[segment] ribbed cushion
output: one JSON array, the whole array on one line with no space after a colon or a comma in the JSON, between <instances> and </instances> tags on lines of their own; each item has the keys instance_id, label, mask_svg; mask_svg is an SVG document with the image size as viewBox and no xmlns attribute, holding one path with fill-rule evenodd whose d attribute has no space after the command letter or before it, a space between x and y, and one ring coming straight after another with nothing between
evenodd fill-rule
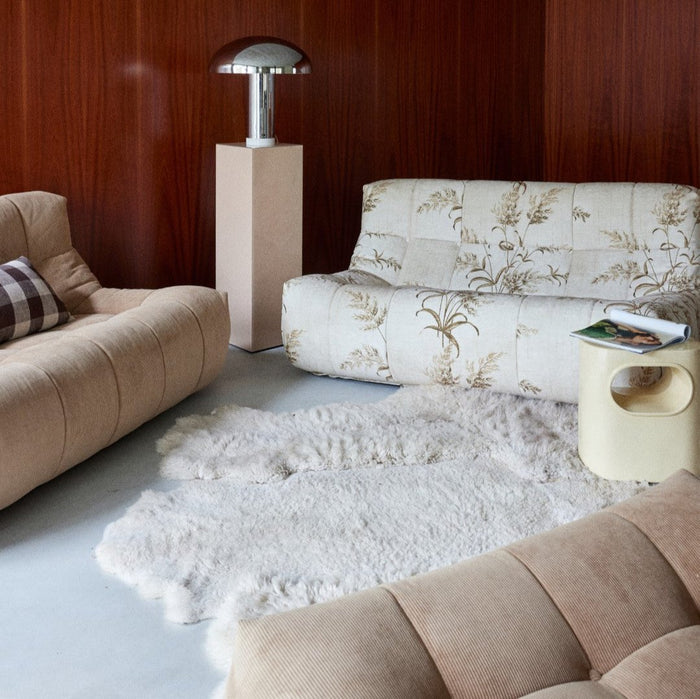
<instances>
[{"instance_id":1,"label":"ribbed cushion","mask_svg":"<svg viewBox=\"0 0 700 699\"><path fill-rule=\"evenodd\" d=\"M696 607L700 609L700 563L698 559L698 537L700 533L700 499L698 495L697 478L687 471L681 471L668 480L664 486L651 489L633 499L618 504L611 508L612 512L634 524L663 555L673 568L693 599ZM670 482L678 487L669 487Z\"/></svg>"},{"instance_id":2,"label":"ribbed cushion","mask_svg":"<svg viewBox=\"0 0 700 699\"><path fill-rule=\"evenodd\" d=\"M388 586L425 644L439 669L453 697L482 696L518 696L549 685L573 679L589 678L587 658L568 624L536 579L518 560L505 551L497 551L442 570L408 579ZM534 637L541 641L532 643Z\"/></svg>"},{"instance_id":3,"label":"ribbed cushion","mask_svg":"<svg viewBox=\"0 0 700 699\"><path fill-rule=\"evenodd\" d=\"M700 696L700 626L696 625L679 629L651 642L626 658L603 677L601 683L617 690L628 697L655 699L660 697L679 698Z\"/></svg>"},{"instance_id":4,"label":"ribbed cushion","mask_svg":"<svg viewBox=\"0 0 700 699\"><path fill-rule=\"evenodd\" d=\"M683 470L641 495L579 521L453 566L323 604L240 624L226 696L238 699L255 698L423 698L444 696L445 688L451 697L469 699L528 697L539 699L696 699L700 685L700 614L684 581L696 586L700 564L700 479ZM419 668L424 669L430 684L400 684Z\"/></svg>"},{"instance_id":5,"label":"ribbed cushion","mask_svg":"<svg viewBox=\"0 0 700 699\"><path fill-rule=\"evenodd\" d=\"M675 629L700 622L700 617L689 593L676 573L656 547L633 525L609 512L602 512L551 531L546 537L536 536L507 547L533 574L556 605L578 638L595 670L604 674L631 653L655 639Z\"/></svg>"},{"instance_id":6,"label":"ribbed cushion","mask_svg":"<svg viewBox=\"0 0 700 699\"><path fill-rule=\"evenodd\" d=\"M385 589L378 588L350 596L341 604L327 603L273 617L264 617L254 622L242 622L238 636L236 653L241 659L232 672L228 684L229 696L264 697L317 697L327 699L367 698L394 699L449 698L448 693L432 660L399 607Z\"/></svg>"},{"instance_id":7,"label":"ribbed cushion","mask_svg":"<svg viewBox=\"0 0 700 699\"><path fill-rule=\"evenodd\" d=\"M0 406L2 441L0 453L0 507L12 503L37 484L45 482L54 477L59 471L65 445L65 419L61 399L51 378L42 368L25 364L3 363L0 369L2 377L0 384Z\"/></svg>"}]
</instances>

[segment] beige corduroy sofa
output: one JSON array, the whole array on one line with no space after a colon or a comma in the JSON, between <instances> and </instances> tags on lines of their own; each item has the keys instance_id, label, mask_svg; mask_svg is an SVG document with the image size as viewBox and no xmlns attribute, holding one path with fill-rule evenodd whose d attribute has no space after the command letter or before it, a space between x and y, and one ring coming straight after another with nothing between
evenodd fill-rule
<instances>
[{"instance_id":1,"label":"beige corduroy sofa","mask_svg":"<svg viewBox=\"0 0 700 699\"><path fill-rule=\"evenodd\" d=\"M575 403L578 397L578 345L568 334L604 317L611 306L689 324L696 336L700 330L700 197L697 189L689 186L651 183L577 183L397 179L375 182L364 187L361 229L348 270L332 274L305 275L286 282L283 298L282 329L286 352L295 366L314 373L396 384L444 383L482 388Z\"/></svg>"},{"instance_id":2,"label":"beige corduroy sofa","mask_svg":"<svg viewBox=\"0 0 700 699\"><path fill-rule=\"evenodd\" d=\"M580 520L447 568L351 595L335 601L240 623L226 695L234 699L438 699L501 699L526 696L532 699L694 699L700 695L700 479L686 471L679 471L663 482L628 500Z\"/></svg>"},{"instance_id":3,"label":"beige corduroy sofa","mask_svg":"<svg viewBox=\"0 0 700 699\"><path fill-rule=\"evenodd\" d=\"M0 196L0 264L24 255L55 292L70 313L69 321L52 329L0 343L0 507L4 507L116 440L210 382L222 368L228 346L229 320L225 296L205 287L183 286L152 290L124 290L103 288L72 245L65 198L41 191Z\"/></svg>"}]
</instances>

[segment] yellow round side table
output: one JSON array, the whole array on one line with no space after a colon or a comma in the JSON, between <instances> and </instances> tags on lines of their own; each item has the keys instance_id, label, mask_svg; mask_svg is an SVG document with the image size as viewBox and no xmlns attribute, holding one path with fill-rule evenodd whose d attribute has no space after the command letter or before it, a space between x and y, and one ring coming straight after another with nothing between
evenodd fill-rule
<instances>
[{"instance_id":1,"label":"yellow round side table","mask_svg":"<svg viewBox=\"0 0 700 699\"><path fill-rule=\"evenodd\" d=\"M678 469L684 468L700 476L700 397L698 393L700 374L700 342L689 341L642 354L580 341L579 416L579 433L578 446L580 458L591 471L608 479L659 482ZM661 367L661 377L649 386L615 388L615 378L621 372L637 367Z\"/></svg>"}]
</instances>

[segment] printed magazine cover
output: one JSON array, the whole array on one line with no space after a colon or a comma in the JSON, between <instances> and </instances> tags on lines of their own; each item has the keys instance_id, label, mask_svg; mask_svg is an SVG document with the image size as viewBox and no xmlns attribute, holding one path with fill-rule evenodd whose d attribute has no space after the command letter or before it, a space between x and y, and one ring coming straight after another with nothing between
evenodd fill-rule
<instances>
[{"instance_id":1,"label":"printed magazine cover","mask_svg":"<svg viewBox=\"0 0 700 699\"><path fill-rule=\"evenodd\" d=\"M605 346L641 353L652 351L675 343L682 342L690 337L690 329L688 325L660 319L647 317L619 310L612 310L609 319L603 319L585 328L569 333L574 337Z\"/></svg>"}]
</instances>

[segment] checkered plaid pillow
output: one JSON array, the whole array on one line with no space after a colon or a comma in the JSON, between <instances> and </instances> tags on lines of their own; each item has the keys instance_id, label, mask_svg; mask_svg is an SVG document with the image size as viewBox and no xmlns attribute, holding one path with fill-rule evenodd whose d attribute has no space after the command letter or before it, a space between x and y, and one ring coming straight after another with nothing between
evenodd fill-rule
<instances>
[{"instance_id":1,"label":"checkered plaid pillow","mask_svg":"<svg viewBox=\"0 0 700 699\"><path fill-rule=\"evenodd\" d=\"M13 261L0 265L0 342L20 337L51 328L69 320L69 315L63 303L25 257L21 257Z\"/></svg>"}]
</instances>

